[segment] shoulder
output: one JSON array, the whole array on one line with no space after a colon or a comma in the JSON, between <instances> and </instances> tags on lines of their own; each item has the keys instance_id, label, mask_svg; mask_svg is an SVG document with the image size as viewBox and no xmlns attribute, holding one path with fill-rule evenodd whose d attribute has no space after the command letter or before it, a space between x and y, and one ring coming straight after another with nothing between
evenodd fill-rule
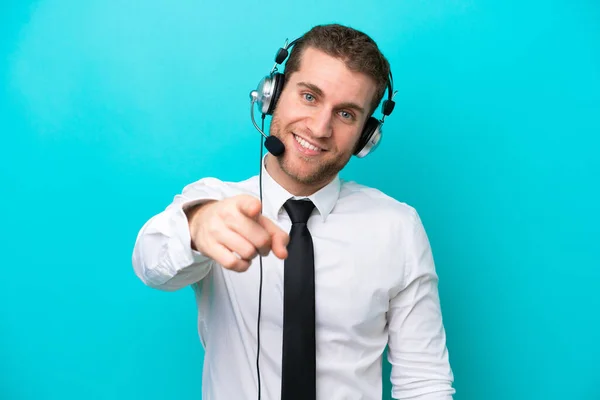
<instances>
[{"instance_id":1,"label":"shoulder","mask_svg":"<svg viewBox=\"0 0 600 400\"><path fill-rule=\"evenodd\" d=\"M376 188L360 184L354 181L346 181L342 180L339 199L342 204L347 202L363 209L367 212L375 217L389 218L396 221L412 222L419 217L415 208L407 203L399 200Z\"/></svg>"}]
</instances>

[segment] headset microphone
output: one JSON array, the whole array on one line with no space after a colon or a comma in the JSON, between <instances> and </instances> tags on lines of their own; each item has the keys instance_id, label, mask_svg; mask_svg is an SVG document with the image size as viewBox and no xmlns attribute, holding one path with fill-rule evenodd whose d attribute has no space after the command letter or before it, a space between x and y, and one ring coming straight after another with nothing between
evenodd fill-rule
<instances>
[{"instance_id":1,"label":"headset microphone","mask_svg":"<svg viewBox=\"0 0 600 400\"><path fill-rule=\"evenodd\" d=\"M269 136L266 140L265 142L265 146L270 153L277 157L283 154L285 150L285 148L282 142L277 138L273 136Z\"/></svg>"},{"instance_id":2,"label":"headset microphone","mask_svg":"<svg viewBox=\"0 0 600 400\"><path fill-rule=\"evenodd\" d=\"M270 153L277 157L283 154L285 150L285 148L281 140L274 136L267 136L258 126L255 121L254 114L254 106L259 97L258 92L255 90L250 93L251 100L251 118L253 123L255 127L262 135L265 139L265 146ZM264 123L265 113L262 118Z\"/></svg>"}]
</instances>

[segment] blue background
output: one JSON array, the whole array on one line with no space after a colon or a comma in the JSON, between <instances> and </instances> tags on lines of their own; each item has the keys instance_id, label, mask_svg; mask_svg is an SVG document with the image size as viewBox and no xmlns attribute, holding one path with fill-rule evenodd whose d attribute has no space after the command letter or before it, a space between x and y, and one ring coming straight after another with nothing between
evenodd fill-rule
<instances>
[{"instance_id":1,"label":"blue background","mask_svg":"<svg viewBox=\"0 0 600 400\"><path fill-rule=\"evenodd\" d=\"M244 2L74 0L4 1L0 7L0 185L1 194L0 399L200 399L203 352L196 333L196 309L191 289L168 294L147 288L133 275L131 253L137 232L149 217L161 211L186 184L207 175L235 181L258 172L259 136L249 120L249 93L271 68L276 48L318 23L343 22L371 34L391 62L398 92L396 111L386 122L384 140L377 152L363 160L353 159L342 176L380 189L417 208L428 231L441 280L440 291L458 400L600 399L600 304L599 219L600 141L600 4L596 1L360 1ZM387 375L384 398L390 398Z\"/></svg>"}]
</instances>

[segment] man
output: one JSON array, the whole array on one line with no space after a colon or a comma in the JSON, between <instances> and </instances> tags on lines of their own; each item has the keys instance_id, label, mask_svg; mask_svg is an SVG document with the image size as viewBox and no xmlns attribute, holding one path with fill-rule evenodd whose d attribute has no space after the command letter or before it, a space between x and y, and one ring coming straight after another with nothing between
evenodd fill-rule
<instances>
[{"instance_id":1,"label":"man","mask_svg":"<svg viewBox=\"0 0 600 400\"><path fill-rule=\"evenodd\" d=\"M390 66L374 42L363 33L340 25L315 26L295 44L285 69L285 82L272 117L270 133L284 144L285 152L278 157L268 154L264 157L261 203L258 176L236 184L207 177L187 186L164 211L147 221L138 235L133 254L134 271L146 285L171 292L190 285L195 290L199 310L198 327L205 354L203 377L203 400L261 399L377 400L382 398L382 355L388 345L393 399L450 400L454 392L432 254L425 230L415 209L372 188L341 180L338 174L354 153L363 128L385 93Z\"/></svg>"}]
</instances>

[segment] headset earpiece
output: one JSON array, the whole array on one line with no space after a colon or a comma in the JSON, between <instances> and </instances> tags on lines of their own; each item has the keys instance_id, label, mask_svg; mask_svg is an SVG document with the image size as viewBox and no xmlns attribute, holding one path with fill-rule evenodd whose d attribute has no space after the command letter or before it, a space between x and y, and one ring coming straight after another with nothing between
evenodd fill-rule
<instances>
[{"instance_id":1,"label":"headset earpiece","mask_svg":"<svg viewBox=\"0 0 600 400\"><path fill-rule=\"evenodd\" d=\"M363 158L375 150L379 145L382 138L382 127L386 116L389 116L395 108L395 102L392 100L395 94L393 90L393 78L390 70L387 88L388 98L382 103L382 112L383 116L381 120L378 120L371 116L366 122L353 154L359 158Z\"/></svg>"},{"instance_id":2,"label":"headset earpiece","mask_svg":"<svg viewBox=\"0 0 600 400\"><path fill-rule=\"evenodd\" d=\"M256 96L255 101L263 115L272 115L284 86L284 74L277 72L277 65L281 65L287 58L289 54L289 48L296 43L296 39L288 45L286 40L284 47L279 48L275 56L275 63L270 74L261 80L256 91L255 90Z\"/></svg>"},{"instance_id":3,"label":"headset earpiece","mask_svg":"<svg viewBox=\"0 0 600 400\"><path fill-rule=\"evenodd\" d=\"M275 73L272 78L274 80L273 85L273 92L266 114L268 115L272 115L274 111L279 98L284 87L285 75L281 73Z\"/></svg>"},{"instance_id":4,"label":"headset earpiece","mask_svg":"<svg viewBox=\"0 0 600 400\"><path fill-rule=\"evenodd\" d=\"M354 155L360 158L364 157L373 151L378 146L381 139L381 122L374 117L370 117L367 121L360 137L355 148Z\"/></svg>"},{"instance_id":5,"label":"headset earpiece","mask_svg":"<svg viewBox=\"0 0 600 400\"><path fill-rule=\"evenodd\" d=\"M260 82L256 91L256 99L255 101L259 108L261 114L268 115L272 115L284 85L284 75L280 73L274 73L274 74L264 77Z\"/></svg>"}]
</instances>

